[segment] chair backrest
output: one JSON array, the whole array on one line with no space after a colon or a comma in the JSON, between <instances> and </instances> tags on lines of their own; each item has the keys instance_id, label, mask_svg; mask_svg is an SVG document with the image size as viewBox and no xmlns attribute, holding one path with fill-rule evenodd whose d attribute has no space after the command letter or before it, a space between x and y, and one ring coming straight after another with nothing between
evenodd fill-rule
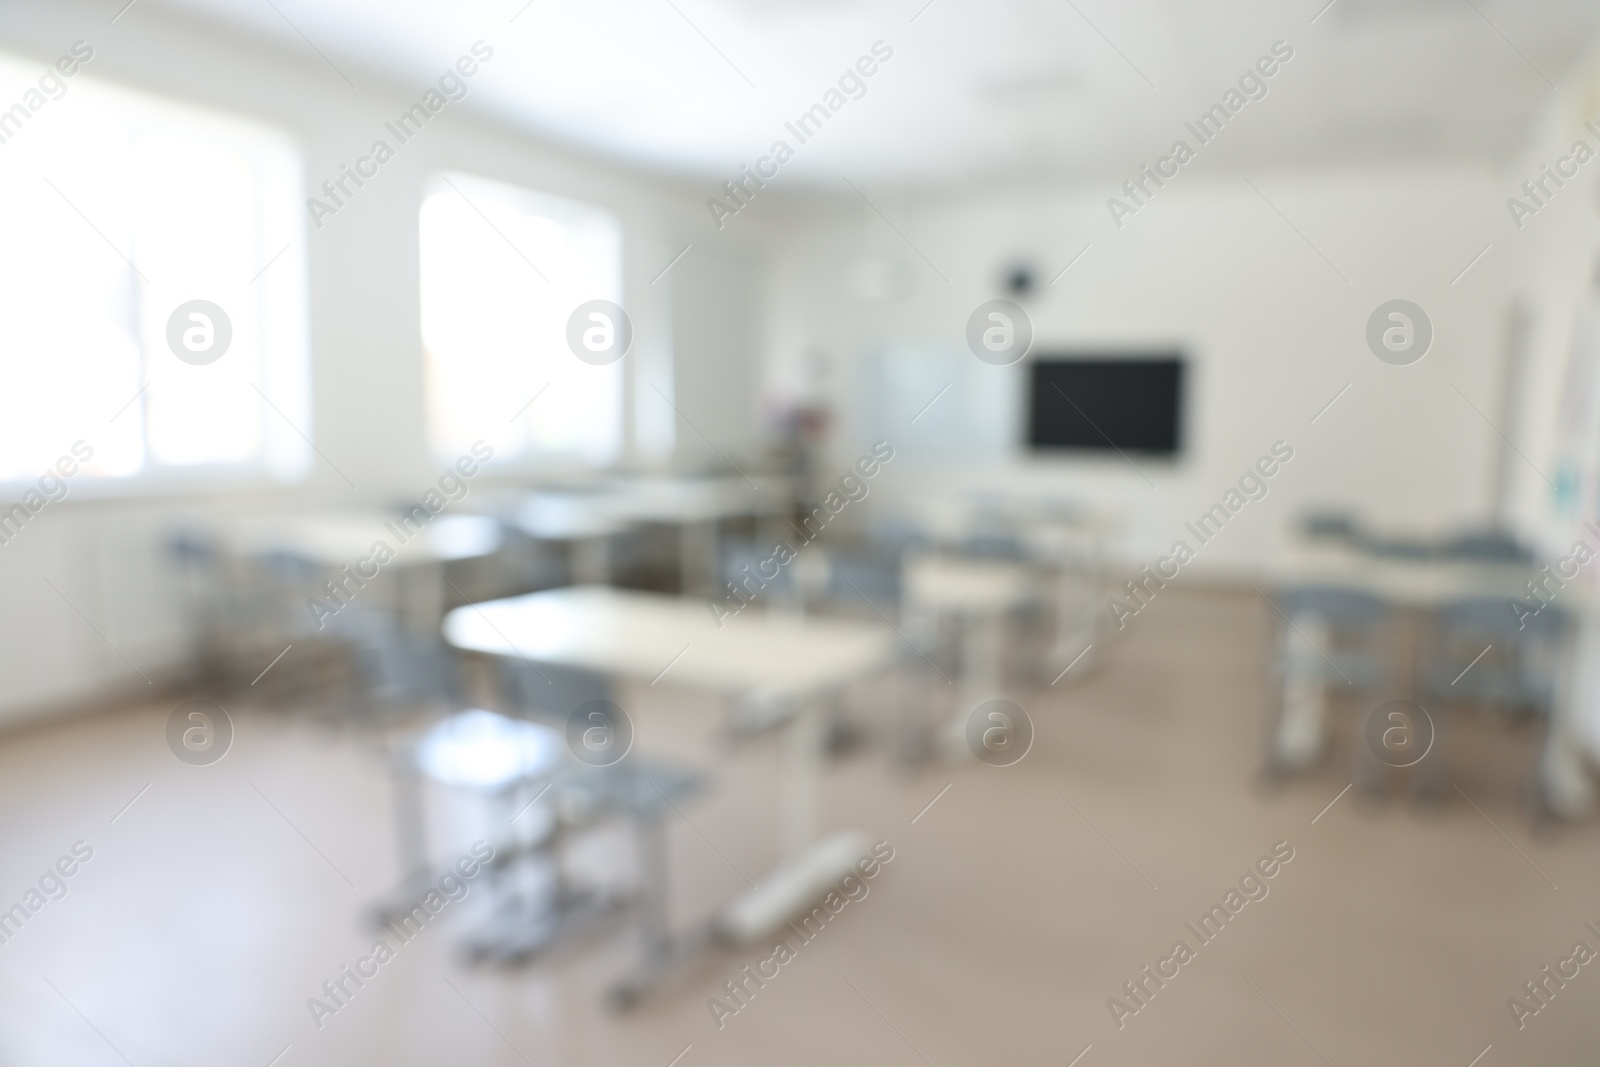
<instances>
[{"instance_id":1,"label":"chair backrest","mask_svg":"<svg viewBox=\"0 0 1600 1067\"><path fill-rule=\"evenodd\" d=\"M407 634L393 617L374 611L363 612L354 607L342 613L329 625L338 635L349 642L353 652L352 658L364 696L370 703L403 707L452 702L459 696L461 686L455 656L439 638Z\"/></svg>"},{"instance_id":2,"label":"chair backrest","mask_svg":"<svg viewBox=\"0 0 1600 1067\"><path fill-rule=\"evenodd\" d=\"M834 553L828 595L841 601L861 602L864 598L882 610L899 603L902 594L900 552L879 548L868 547L854 550L839 550Z\"/></svg>"},{"instance_id":3,"label":"chair backrest","mask_svg":"<svg viewBox=\"0 0 1600 1067\"><path fill-rule=\"evenodd\" d=\"M1027 548L1021 538L1011 533L991 531L971 533L962 541L961 548L963 553L977 558L1013 561L1025 561L1028 557Z\"/></svg>"},{"instance_id":4,"label":"chair backrest","mask_svg":"<svg viewBox=\"0 0 1600 1067\"><path fill-rule=\"evenodd\" d=\"M1532 604L1518 610L1504 597L1473 597L1448 602L1436 609L1430 643L1438 661L1435 688L1458 698L1529 705L1536 709L1548 710L1553 699L1559 654L1567 620L1566 612L1551 604L1532 614Z\"/></svg>"},{"instance_id":5,"label":"chair backrest","mask_svg":"<svg viewBox=\"0 0 1600 1067\"><path fill-rule=\"evenodd\" d=\"M774 548L749 541L730 541L721 546L719 563L722 583L732 582L745 598L755 593L760 599L792 595L794 590L794 574L789 566L779 566L774 577L768 578L762 573L762 564L772 558ZM726 585L720 585L718 593L726 592ZM765 568L769 572L773 569L770 564Z\"/></svg>"},{"instance_id":6,"label":"chair backrest","mask_svg":"<svg viewBox=\"0 0 1600 1067\"><path fill-rule=\"evenodd\" d=\"M1440 545L1431 541L1406 537L1374 536L1360 536L1358 542L1361 550L1375 557L1411 561L1424 561L1439 558L1441 551Z\"/></svg>"},{"instance_id":7,"label":"chair backrest","mask_svg":"<svg viewBox=\"0 0 1600 1067\"><path fill-rule=\"evenodd\" d=\"M1534 560L1534 554L1510 535L1499 531L1473 531L1456 536L1441 546L1440 554L1449 558L1469 561L1523 563L1531 566Z\"/></svg>"},{"instance_id":8,"label":"chair backrest","mask_svg":"<svg viewBox=\"0 0 1600 1067\"><path fill-rule=\"evenodd\" d=\"M1355 540L1359 534L1359 526L1355 515L1349 511L1329 510L1321 510L1308 513L1301 519L1301 527L1306 536L1321 539L1338 539Z\"/></svg>"},{"instance_id":9,"label":"chair backrest","mask_svg":"<svg viewBox=\"0 0 1600 1067\"><path fill-rule=\"evenodd\" d=\"M173 531L167 540L167 551L175 559L184 564L196 566L211 566L215 564L220 552L215 536L205 530L194 527L184 527Z\"/></svg>"},{"instance_id":10,"label":"chair backrest","mask_svg":"<svg viewBox=\"0 0 1600 1067\"><path fill-rule=\"evenodd\" d=\"M533 719L563 725L578 707L592 700L613 700L613 687L605 675L579 668L548 663L536 663L517 658L503 657L501 661L501 675L504 694L517 714Z\"/></svg>"},{"instance_id":11,"label":"chair backrest","mask_svg":"<svg viewBox=\"0 0 1600 1067\"><path fill-rule=\"evenodd\" d=\"M869 529L869 538L875 547L896 554L928 548L934 544L934 539L923 525L908 517L895 515L885 515L875 518Z\"/></svg>"},{"instance_id":12,"label":"chair backrest","mask_svg":"<svg viewBox=\"0 0 1600 1067\"><path fill-rule=\"evenodd\" d=\"M1516 641L1552 641L1560 638L1567 620L1566 613L1557 605L1548 605L1534 613L1534 604L1523 604L1525 611L1518 612L1510 600L1497 597L1472 597L1447 602L1438 608L1435 615L1436 623L1445 636L1481 635L1485 640Z\"/></svg>"}]
</instances>

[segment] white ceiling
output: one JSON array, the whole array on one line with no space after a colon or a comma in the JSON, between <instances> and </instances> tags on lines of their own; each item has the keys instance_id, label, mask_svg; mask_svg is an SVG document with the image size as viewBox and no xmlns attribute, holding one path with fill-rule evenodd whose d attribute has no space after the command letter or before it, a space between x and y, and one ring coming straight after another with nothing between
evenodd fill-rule
<instances>
[{"instance_id":1,"label":"white ceiling","mask_svg":"<svg viewBox=\"0 0 1600 1067\"><path fill-rule=\"evenodd\" d=\"M627 0L147 0L238 26L334 66L358 86L374 76L421 91L476 38L497 50L465 104L544 136L635 164L721 180L766 151L790 120L819 99L845 69L882 39L895 55L783 171L787 182L936 185L997 176L1118 175L1159 155L1278 38L1293 45L1295 56L1207 153L1211 161L1237 166L1300 165L1375 159L1500 158L1517 147L1534 109L1567 77L1600 28L1600 5L1586 0L1333 0L1212 0Z\"/></svg>"}]
</instances>

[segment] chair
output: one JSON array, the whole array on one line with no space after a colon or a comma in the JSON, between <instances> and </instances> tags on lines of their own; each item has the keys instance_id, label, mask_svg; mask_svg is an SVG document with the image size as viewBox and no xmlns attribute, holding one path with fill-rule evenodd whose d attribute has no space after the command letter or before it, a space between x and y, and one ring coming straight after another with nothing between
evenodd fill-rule
<instances>
[{"instance_id":1,"label":"chair","mask_svg":"<svg viewBox=\"0 0 1600 1067\"><path fill-rule=\"evenodd\" d=\"M1400 536L1388 536L1358 535L1354 543L1363 552L1375 558L1413 562L1423 562L1440 559L1442 545L1430 540Z\"/></svg>"},{"instance_id":2,"label":"chair","mask_svg":"<svg viewBox=\"0 0 1600 1067\"><path fill-rule=\"evenodd\" d=\"M934 548L935 540L924 524L910 517L890 514L873 518L869 527L868 536L872 545L898 558L903 553Z\"/></svg>"},{"instance_id":3,"label":"chair","mask_svg":"<svg viewBox=\"0 0 1600 1067\"><path fill-rule=\"evenodd\" d=\"M1332 585L1310 584L1283 588L1275 605L1280 616L1269 673L1269 690L1275 696L1274 714L1270 715L1265 764L1268 773L1283 774L1305 769L1321 755L1324 746L1326 689L1332 684L1357 693L1383 690L1390 678L1385 637L1392 624L1392 609L1381 599L1363 591Z\"/></svg>"},{"instance_id":4,"label":"chair","mask_svg":"<svg viewBox=\"0 0 1600 1067\"><path fill-rule=\"evenodd\" d=\"M1551 605L1520 620L1504 598L1464 598L1441 605L1433 614L1421 670L1421 687L1435 698L1457 700L1508 710L1523 710L1540 714L1547 713L1554 698L1557 657L1568 618L1559 607Z\"/></svg>"},{"instance_id":5,"label":"chair","mask_svg":"<svg viewBox=\"0 0 1600 1067\"><path fill-rule=\"evenodd\" d=\"M303 601L312 584L312 573L292 559L277 557L241 559L228 553L217 536L201 527L185 527L174 531L167 540L167 553L181 573L187 612L194 642L192 650L200 681L219 688L248 684L289 643L311 644L314 635ZM279 670L271 683L280 688L289 670Z\"/></svg>"},{"instance_id":6,"label":"chair","mask_svg":"<svg viewBox=\"0 0 1600 1067\"><path fill-rule=\"evenodd\" d=\"M487 803L492 823L505 828L495 835L495 856L486 866L491 903L489 916L463 940L468 958L512 963L525 961L620 913L626 902L625 893L576 883L567 876L563 848L572 834L619 814L636 827L639 856L639 902L640 962L610 995L613 1005L630 1006L683 955L668 926L665 810L703 786L702 776L634 757L606 767L580 766L567 759L563 734L556 727L471 708L443 718L398 751L395 763L395 806L403 875L399 886L371 907L371 918L379 924L408 914L442 874L428 860L422 785L425 780L478 794Z\"/></svg>"},{"instance_id":7,"label":"chair","mask_svg":"<svg viewBox=\"0 0 1600 1067\"><path fill-rule=\"evenodd\" d=\"M705 938L702 933L680 938L671 932L668 890L669 874L665 821L669 808L676 812L677 802L702 789L706 780L701 775L641 760L632 760L613 767L587 769L574 783L574 788L590 790L589 799L596 809L620 811L633 822L636 830L640 887L638 921L639 959L632 969L606 992L607 1003L621 1011L633 1007L673 969L696 954Z\"/></svg>"},{"instance_id":8,"label":"chair","mask_svg":"<svg viewBox=\"0 0 1600 1067\"><path fill-rule=\"evenodd\" d=\"M460 688L455 657L439 638L407 632L398 619L387 613L352 605L333 620L329 628L347 643L359 687L362 709L369 714L399 715L456 703Z\"/></svg>"},{"instance_id":9,"label":"chair","mask_svg":"<svg viewBox=\"0 0 1600 1067\"><path fill-rule=\"evenodd\" d=\"M880 544L833 551L828 587L829 597L843 603L862 605L869 610L873 607L892 612L892 606L899 604L902 596L901 566L902 548Z\"/></svg>"},{"instance_id":10,"label":"chair","mask_svg":"<svg viewBox=\"0 0 1600 1067\"><path fill-rule=\"evenodd\" d=\"M1440 554L1445 558L1469 562L1510 563L1521 564L1531 567L1534 561L1534 554L1511 535L1497 531L1473 531L1461 534L1445 542L1440 548Z\"/></svg>"},{"instance_id":11,"label":"chair","mask_svg":"<svg viewBox=\"0 0 1600 1067\"><path fill-rule=\"evenodd\" d=\"M1520 618L1505 599L1480 597L1447 602L1433 613L1420 668L1420 687L1439 704L1474 706L1484 712L1505 717L1526 716L1540 721L1546 736L1541 749L1549 751L1561 654L1570 619L1561 608L1551 605ZM1529 773L1530 791L1539 798L1541 775L1537 766ZM1443 708L1436 715L1436 734L1447 712Z\"/></svg>"},{"instance_id":12,"label":"chair","mask_svg":"<svg viewBox=\"0 0 1600 1067\"><path fill-rule=\"evenodd\" d=\"M563 737L556 728L473 708L444 718L395 755L395 808L403 874L399 887L371 908L377 924L406 915L437 879L427 854L422 782L426 780L478 794L487 802L492 824L505 828L495 835L495 856L486 866L492 903L490 915L463 943L470 958L512 962L525 960L619 909L622 901L615 895L573 885L563 872L562 845L571 826L551 792L563 776Z\"/></svg>"},{"instance_id":13,"label":"chair","mask_svg":"<svg viewBox=\"0 0 1600 1067\"><path fill-rule=\"evenodd\" d=\"M517 510L512 525L524 535L540 542L564 544L567 548L566 576L568 584L609 584L612 574L612 541L626 529L626 524L606 513L603 494L596 492L542 492L531 495Z\"/></svg>"},{"instance_id":14,"label":"chair","mask_svg":"<svg viewBox=\"0 0 1600 1067\"><path fill-rule=\"evenodd\" d=\"M1009 531L985 527L968 533L959 544L960 554L974 558L1020 562L1027 561L1030 557L1028 547L1022 537Z\"/></svg>"},{"instance_id":15,"label":"chair","mask_svg":"<svg viewBox=\"0 0 1600 1067\"><path fill-rule=\"evenodd\" d=\"M498 657L501 692L507 707L516 715L565 729L568 717L580 706L592 700L613 700L613 687L606 675L576 668L509 657Z\"/></svg>"},{"instance_id":16,"label":"chair","mask_svg":"<svg viewBox=\"0 0 1600 1067\"><path fill-rule=\"evenodd\" d=\"M199 679L206 683L219 686L225 683L229 661L228 635L233 628L224 598L221 553L214 537L202 529L184 528L173 532L167 540L167 552L180 573L186 612L193 637L192 654Z\"/></svg>"},{"instance_id":17,"label":"chair","mask_svg":"<svg viewBox=\"0 0 1600 1067\"><path fill-rule=\"evenodd\" d=\"M574 888L563 877L560 851L564 828L552 798L545 798L562 767L564 742L560 728L462 706L456 658L439 639L408 634L395 617L354 605L335 619L340 634L350 645L360 690L360 708L367 716L391 721L423 715L430 724L419 734L413 730L388 747L401 882L370 908L377 924L407 914L438 876L429 857L424 781L479 795L496 827L496 856L487 867L493 915L465 943L471 957L519 960L528 957L617 904Z\"/></svg>"},{"instance_id":18,"label":"chair","mask_svg":"<svg viewBox=\"0 0 1600 1067\"><path fill-rule=\"evenodd\" d=\"M719 585L713 592L713 597L724 601L731 610L738 610L740 602L754 600L765 605L795 608L800 606L801 591L796 578L795 561L777 567L776 574L769 578L762 571L762 565L773 558L773 549L748 540L728 540L719 547ZM729 590L730 585L737 590L737 594Z\"/></svg>"},{"instance_id":19,"label":"chair","mask_svg":"<svg viewBox=\"0 0 1600 1067\"><path fill-rule=\"evenodd\" d=\"M1351 512L1331 509L1313 511L1305 515L1301 521L1301 529L1307 538L1338 540L1352 542L1360 538L1360 527L1356 516Z\"/></svg>"}]
</instances>

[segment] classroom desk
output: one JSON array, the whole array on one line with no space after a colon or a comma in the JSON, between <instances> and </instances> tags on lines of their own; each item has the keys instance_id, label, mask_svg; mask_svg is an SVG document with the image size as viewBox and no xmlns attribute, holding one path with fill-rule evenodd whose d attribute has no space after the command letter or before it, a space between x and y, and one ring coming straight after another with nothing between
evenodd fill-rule
<instances>
[{"instance_id":1,"label":"classroom desk","mask_svg":"<svg viewBox=\"0 0 1600 1067\"><path fill-rule=\"evenodd\" d=\"M786 486L781 478L763 474L761 480L770 483L765 491L739 477L707 478L640 478L618 482L610 489L609 511L616 517L638 522L683 523L704 522L737 517L768 515L780 510L787 503Z\"/></svg>"},{"instance_id":2,"label":"classroom desk","mask_svg":"<svg viewBox=\"0 0 1600 1067\"><path fill-rule=\"evenodd\" d=\"M1041 583L1036 569L1017 562L968 558L932 553L907 556L902 565L902 589L907 612L925 617L954 619L959 629L960 673L956 713L940 739L948 757L963 758L967 753L965 738L966 717L979 704L998 695L1002 680L1002 628L1006 614L1041 599Z\"/></svg>"},{"instance_id":3,"label":"classroom desk","mask_svg":"<svg viewBox=\"0 0 1600 1067\"><path fill-rule=\"evenodd\" d=\"M1433 608L1447 601L1467 597L1526 598L1523 585L1532 575L1534 569L1522 563L1466 560L1434 556L1410 556L1369 551L1340 539L1299 540L1277 558L1267 572L1278 586L1323 584L1360 590L1402 607L1423 610Z\"/></svg>"},{"instance_id":4,"label":"classroom desk","mask_svg":"<svg viewBox=\"0 0 1600 1067\"><path fill-rule=\"evenodd\" d=\"M457 648L583 668L618 677L653 681L664 672L671 681L735 696L773 687L801 697L841 685L893 662L893 632L878 625L846 620L789 617L751 612L724 619L720 628L703 600L596 586L562 588L456 608L445 618L445 638Z\"/></svg>"},{"instance_id":5,"label":"classroom desk","mask_svg":"<svg viewBox=\"0 0 1600 1067\"><path fill-rule=\"evenodd\" d=\"M319 566L337 569L369 555L376 541L385 541L396 555L385 567L409 567L483 557L497 552L504 540L498 523L484 516L443 514L431 518L418 534L412 535L392 514L381 511L352 511L264 516L241 519L231 530L227 541L237 553L256 556L278 554L294 557ZM411 540L402 542L400 534L405 533Z\"/></svg>"},{"instance_id":6,"label":"classroom desk","mask_svg":"<svg viewBox=\"0 0 1600 1067\"><path fill-rule=\"evenodd\" d=\"M690 478L656 477L619 479L581 490L542 490L533 494L518 508L513 523L532 537L573 542L579 554L574 564L579 584L606 580L606 570L601 563L607 538L632 526L648 524L673 526L679 530L679 564L683 590L703 592L715 587L718 564L717 526L721 521L741 517L774 518L788 505L787 482L770 475L762 475L761 490L742 478Z\"/></svg>"},{"instance_id":7,"label":"classroom desk","mask_svg":"<svg viewBox=\"0 0 1600 1067\"><path fill-rule=\"evenodd\" d=\"M260 640L281 650L286 643L307 637L307 596L326 601L325 579L340 583L365 608L381 609L416 637L436 637L447 599L443 569L448 562L486 557L501 549L505 533L497 521L480 515L439 514L407 530L393 513L382 510L328 509L243 515L217 524L208 535L218 562L206 594L230 606L212 609L220 627L248 630L250 644ZM383 541L394 555L380 566L373 556L373 546ZM359 581L345 578L341 568L347 568ZM283 560L299 565L285 568Z\"/></svg>"},{"instance_id":8,"label":"classroom desk","mask_svg":"<svg viewBox=\"0 0 1600 1067\"><path fill-rule=\"evenodd\" d=\"M1038 586L1030 569L1014 562L931 554L918 554L907 558L904 565L905 596L911 604L933 610L974 615L995 615L1020 606L1038 595Z\"/></svg>"},{"instance_id":9,"label":"classroom desk","mask_svg":"<svg viewBox=\"0 0 1600 1067\"><path fill-rule=\"evenodd\" d=\"M1466 598L1504 599L1510 612L1510 601L1530 598L1525 586L1536 570L1527 563L1465 560L1453 557L1373 552L1343 539L1299 540L1269 568L1273 584L1280 588L1318 584L1358 590L1383 600L1410 616L1412 631L1420 630L1426 613L1449 602ZM1560 814L1575 816L1595 808L1595 790L1587 772L1580 737L1584 707L1600 698L1600 680L1580 650L1600 648L1600 604L1591 593L1573 586L1561 596L1577 622L1566 642L1552 717L1537 774L1547 799ZM1274 742L1280 751L1293 753L1295 763L1309 762L1317 753L1310 741L1322 738L1326 698L1320 693L1298 692L1283 708ZM1408 695L1415 671L1406 670L1402 681ZM1408 658L1415 655L1415 635Z\"/></svg>"},{"instance_id":10,"label":"classroom desk","mask_svg":"<svg viewBox=\"0 0 1600 1067\"><path fill-rule=\"evenodd\" d=\"M1102 591L1107 576L1106 545L1112 540L1118 526L1108 517L1098 513L1056 514L1045 513L1019 523L1019 535L1031 558L1055 568L1056 636L1048 658L1065 669L1084 662L1074 676L1081 677L1089 672L1097 661L1091 654L1107 619Z\"/></svg>"},{"instance_id":11,"label":"classroom desk","mask_svg":"<svg viewBox=\"0 0 1600 1067\"><path fill-rule=\"evenodd\" d=\"M1101 589L1107 575L1106 548L1120 526L1112 514L1070 498L1048 497L1014 488L991 488L963 493L912 493L902 501L903 511L919 533L942 552L960 555L982 541L1014 541L1028 561L1051 570L1048 588L1036 575L1033 584L1054 605L1056 634L1047 659L1061 668L1077 665L1096 647L1106 617ZM1086 675L1095 661L1092 657L1074 676Z\"/></svg>"},{"instance_id":12,"label":"classroom desk","mask_svg":"<svg viewBox=\"0 0 1600 1067\"><path fill-rule=\"evenodd\" d=\"M726 520L750 517L773 522L791 504L787 479L764 473L759 484L740 477L706 478L642 478L621 483L610 506L613 515L631 523L673 525L679 530L680 578L682 592L707 595L720 587L719 524Z\"/></svg>"},{"instance_id":13,"label":"classroom desk","mask_svg":"<svg viewBox=\"0 0 1600 1067\"><path fill-rule=\"evenodd\" d=\"M609 513L602 494L575 492L537 492L524 499L514 510L510 522L520 531L537 540L567 543L571 548L571 575L574 584L606 584L610 579L609 539L627 529L626 521Z\"/></svg>"},{"instance_id":14,"label":"classroom desk","mask_svg":"<svg viewBox=\"0 0 1600 1067\"><path fill-rule=\"evenodd\" d=\"M791 698L795 709L788 720L782 779L783 861L753 889L727 902L712 925L723 936L747 940L759 936L827 889L859 856L861 834L847 830L818 839L817 831L822 738L817 699L826 692L890 666L895 660L895 637L888 628L857 622L750 613L726 620L719 628L704 601L604 587L568 587L457 608L446 617L443 630L450 645L467 651L587 669L618 678L694 686L735 698L761 693ZM658 953L629 988L631 997L652 983L669 965L668 957Z\"/></svg>"},{"instance_id":15,"label":"classroom desk","mask_svg":"<svg viewBox=\"0 0 1600 1067\"><path fill-rule=\"evenodd\" d=\"M394 617L414 633L435 634L446 600L443 564L489 556L500 550L505 534L498 521L484 516L464 514L438 514L424 525L407 528L391 513L375 510L314 512L253 516L238 520L226 531L224 542L232 553L243 558L287 557L333 575L344 567L359 575L362 561L371 559L375 543L382 541L394 555L377 573L389 575L394 583Z\"/></svg>"}]
</instances>

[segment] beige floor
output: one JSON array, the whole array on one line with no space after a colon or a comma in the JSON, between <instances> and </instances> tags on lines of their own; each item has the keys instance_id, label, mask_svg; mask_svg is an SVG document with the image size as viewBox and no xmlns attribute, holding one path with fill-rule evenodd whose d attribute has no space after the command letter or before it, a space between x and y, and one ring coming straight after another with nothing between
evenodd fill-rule
<instances>
[{"instance_id":1,"label":"beige floor","mask_svg":"<svg viewBox=\"0 0 1600 1067\"><path fill-rule=\"evenodd\" d=\"M1587 967L1519 1033L1505 1004L1545 964L1556 965L1600 918L1600 832L1589 826L1536 835L1517 804L1531 739L1464 727L1452 756L1460 793L1441 811L1358 804L1352 792L1312 823L1349 780L1347 754L1276 793L1255 787L1266 610L1256 595L1169 590L1084 685L1021 695L1037 726L1037 743L1022 764L890 776L881 749L870 748L830 772L827 823L859 825L891 843L897 855L869 889L719 1031L705 1000L757 952L725 952L689 969L674 986L624 1018L603 1011L598 996L631 958L621 931L514 972L461 965L453 947L475 897L415 939L319 1031L304 1002L371 943L358 911L394 875L386 780L369 739L311 721L237 709L238 735L229 757L209 768L180 765L164 747L165 705L86 717L0 739L0 903L9 904L80 838L95 855L0 953L0 1064L208 1064L297 1065L555 1065L1014 1064L1119 1064L1469 1064L1492 1043L1481 1065L1594 1063L1600 1043L1600 965ZM678 913L688 922L774 861L773 750L717 751L703 701L658 689L631 696L643 747L676 751L718 768L717 788L687 805L672 831ZM1119 1032L1106 1001L1173 945L1248 867L1279 840L1296 850L1263 899L1250 904Z\"/></svg>"}]
</instances>

